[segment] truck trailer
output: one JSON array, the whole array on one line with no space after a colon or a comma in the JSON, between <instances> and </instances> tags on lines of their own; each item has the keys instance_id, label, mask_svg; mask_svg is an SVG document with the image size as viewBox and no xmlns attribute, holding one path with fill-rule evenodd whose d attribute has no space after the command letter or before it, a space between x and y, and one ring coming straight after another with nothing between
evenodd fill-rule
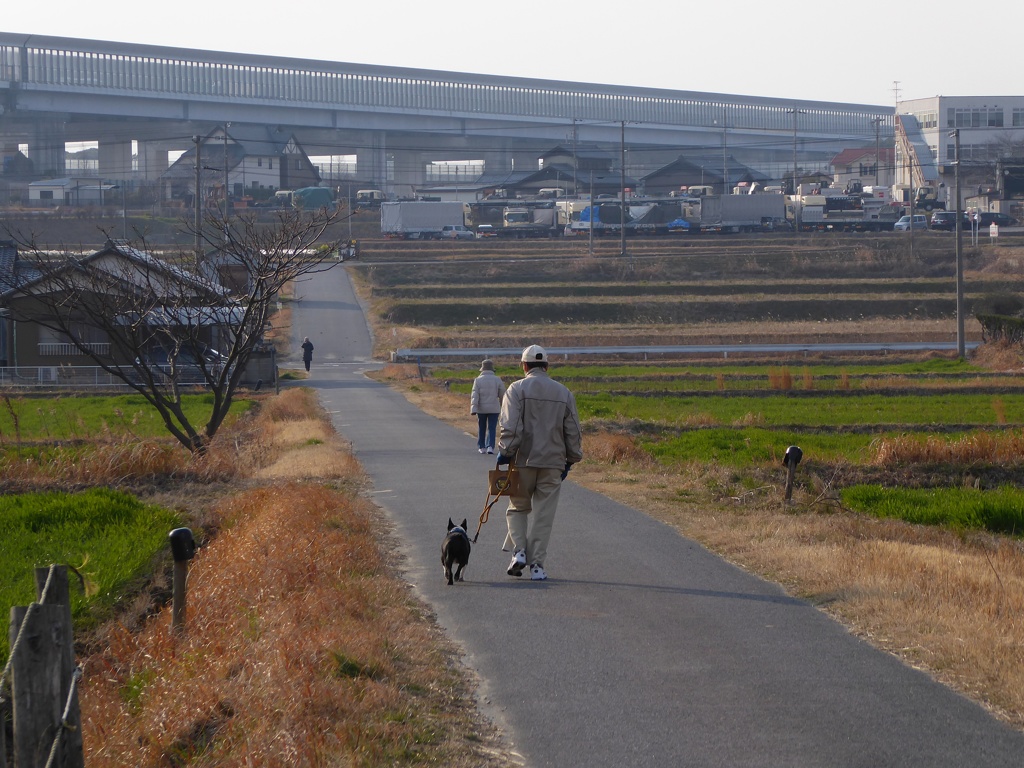
<instances>
[{"instance_id":1,"label":"truck trailer","mask_svg":"<svg viewBox=\"0 0 1024 768\"><path fill-rule=\"evenodd\" d=\"M859 195L802 195L798 200L799 227L801 231L891 231L895 223L903 213L901 206L888 201L883 197L867 197Z\"/></svg>"},{"instance_id":2,"label":"truck trailer","mask_svg":"<svg viewBox=\"0 0 1024 768\"><path fill-rule=\"evenodd\" d=\"M513 205L504 207L502 215L502 225L498 231L498 237L524 238L560 236L563 232L566 221L563 208L556 206L554 202Z\"/></svg>"},{"instance_id":3,"label":"truck trailer","mask_svg":"<svg viewBox=\"0 0 1024 768\"><path fill-rule=\"evenodd\" d=\"M387 237L407 239L441 239L443 227L447 225L466 225L466 204L459 202L411 201L389 202L381 202L381 232Z\"/></svg>"},{"instance_id":4,"label":"truck trailer","mask_svg":"<svg viewBox=\"0 0 1024 768\"><path fill-rule=\"evenodd\" d=\"M771 231L786 220L785 196L775 193L764 194L710 195L682 202L682 219L689 224L689 232L694 234L707 231L726 232L738 232Z\"/></svg>"}]
</instances>

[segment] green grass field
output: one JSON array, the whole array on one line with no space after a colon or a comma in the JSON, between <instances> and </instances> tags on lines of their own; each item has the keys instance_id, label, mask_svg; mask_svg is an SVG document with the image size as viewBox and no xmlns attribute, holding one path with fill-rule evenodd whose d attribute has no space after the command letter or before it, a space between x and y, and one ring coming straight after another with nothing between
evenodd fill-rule
<instances>
[{"instance_id":1,"label":"green grass field","mask_svg":"<svg viewBox=\"0 0 1024 768\"><path fill-rule=\"evenodd\" d=\"M970 488L921 489L897 489L871 485L847 487L840 492L844 504L854 510L879 517L898 518L909 522L931 525L943 525L962 530L978 529L1018 536L1024 533L1024 489L1008 486L986 491Z\"/></svg>"},{"instance_id":2,"label":"green grass field","mask_svg":"<svg viewBox=\"0 0 1024 768\"><path fill-rule=\"evenodd\" d=\"M46 398L4 397L0 401L0 442L93 439L103 436L133 436L145 438L167 435L165 427L156 410L139 395L123 395L108 397L50 397ZM212 403L212 394L185 395L182 399L183 409L193 424L203 425ZM232 403L232 413L234 418L252 406L250 401L239 399Z\"/></svg>"},{"instance_id":3,"label":"green grass field","mask_svg":"<svg viewBox=\"0 0 1024 768\"><path fill-rule=\"evenodd\" d=\"M128 494L103 488L98 488L75 494L53 493L0 496L0 612L7 617L11 606L29 604L35 600L34 567L65 563L79 569L90 583L90 595L86 596L77 589L72 576L72 613L76 631L93 625L107 617L128 586L151 571L153 558L159 551L166 551L168 533L180 522L176 513L143 503ZM5 631L0 637L0 663L5 663L8 655L8 637Z\"/></svg>"},{"instance_id":4,"label":"green grass field","mask_svg":"<svg viewBox=\"0 0 1024 768\"><path fill-rule=\"evenodd\" d=\"M780 466L787 446L800 445L806 460L819 467L876 465L878 440L936 436L953 444L984 432L995 437L1016 435L1024 421L1024 395L1014 374L992 374L958 360L936 359L921 362L814 364L804 367L763 364L729 365L684 364L558 365L551 372L573 390L585 428L623 430L635 435L639 446L664 466L710 463L731 468L740 477L758 468ZM870 514L897 517L912 522L1020 534L1023 530L1024 491L1012 488L967 491L955 487L908 491L877 486L853 486L842 490L842 502L846 507ZM477 370L460 368L436 369L434 377L451 381L450 390L468 394ZM515 366L498 366L498 372L508 382L522 375ZM791 378L791 389L777 388L781 370ZM803 389L807 377L818 380L807 390ZM845 379L849 388L837 392L839 382ZM877 391L888 384L899 389Z\"/></svg>"}]
</instances>

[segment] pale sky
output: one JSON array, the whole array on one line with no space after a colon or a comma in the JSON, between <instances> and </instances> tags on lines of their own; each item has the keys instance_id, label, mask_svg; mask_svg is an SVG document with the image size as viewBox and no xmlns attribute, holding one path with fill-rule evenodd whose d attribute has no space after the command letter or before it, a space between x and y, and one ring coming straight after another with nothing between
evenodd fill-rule
<instances>
[{"instance_id":1,"label":"pale sky","mask_svg":"<svg viewBox=\"0 0 1024 768\"><path fill-rule=\"evenodd\" d=\"M323 60L686 90L884 105L894 104L897 80L900 99L979 95L1024 95L1024 78L1019 54L1024 15L1023 0L990 0L974 5L955 0L892 4L884 1L772 0L576 0L572 2L496 2L492 0L335 0L291 3L272 0L142 3L135 0L48 0L44 2L7 2L2 15L3 32L83 38Z\"/></svg>"}]
</instances>

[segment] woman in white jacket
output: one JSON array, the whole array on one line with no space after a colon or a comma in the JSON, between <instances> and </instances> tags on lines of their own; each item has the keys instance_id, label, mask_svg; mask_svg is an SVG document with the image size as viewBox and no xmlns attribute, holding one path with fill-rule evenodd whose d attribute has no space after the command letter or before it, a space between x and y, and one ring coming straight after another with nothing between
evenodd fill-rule
<instances>
[{"instance_id":1,"label":"woman in white jacket","mask_svg":"<svg viewBox=\"0 0 1024 768\"><path fill-rule=\"evenodd\" d=\"M483 359L480 369L480 375L474 380L471 397L471 413L478 417L478 453L493 454L495 449L496 428L505 390L504 384L494 372L493 362L489 359Z\"/></svg>"}]
</instances>

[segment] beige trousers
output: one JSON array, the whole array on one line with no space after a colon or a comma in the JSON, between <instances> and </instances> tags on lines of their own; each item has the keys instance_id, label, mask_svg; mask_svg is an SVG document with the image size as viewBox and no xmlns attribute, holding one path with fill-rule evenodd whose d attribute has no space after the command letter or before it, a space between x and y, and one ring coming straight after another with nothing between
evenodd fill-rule
<instances>
[{"instance_id":1,"label":"beige trousers","mask_svg":"<svg viewBox=\"0 0 1024 768\"><path fill-rule=\"evenodd\" d=\"M558 502L561 485L561 469L516 468L520 475L520 487L524 495L511 497L506 516L508 532L503 548L514 550L525 549L528 564L544 564Z\"/></svg>"}]
</instances>

